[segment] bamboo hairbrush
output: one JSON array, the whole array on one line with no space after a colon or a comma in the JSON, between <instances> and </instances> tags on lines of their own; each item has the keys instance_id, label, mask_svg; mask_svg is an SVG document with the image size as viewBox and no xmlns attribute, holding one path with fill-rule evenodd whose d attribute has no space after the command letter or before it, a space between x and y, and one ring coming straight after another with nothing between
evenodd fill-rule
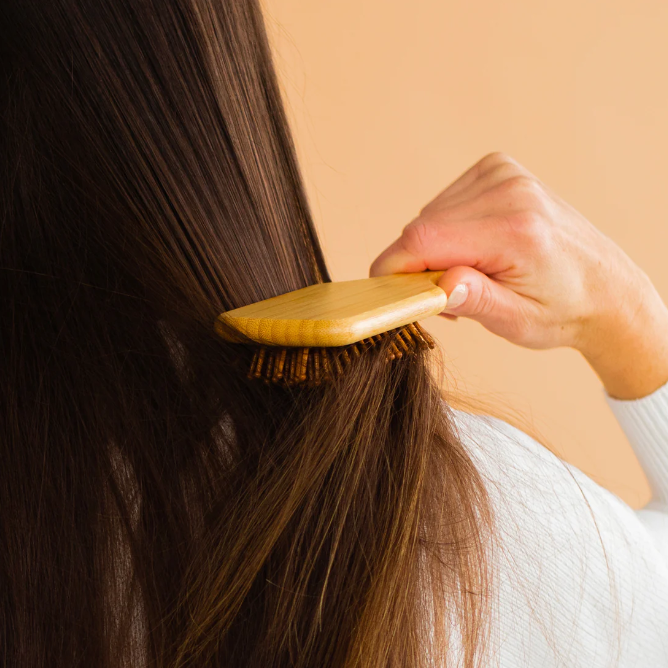
<instances>
[{"instance_id":1,"label":"bamboo hairbrush","mask_svg":"<svg viewBox=\"0 0 668 668\"><path fill-rule=\"evenodd\" d=\"M422 348L433 348L435 344L429 335L418 325L417 320L442 312L447 300L446 292L435 284L444 271L426 271L339 282L317 284L219 314L215 324L216 333L228 341L252 344L256 349L248 374L252 378L262 378L266 381L290 385L306 382L316 384L340 375L349 363L351 355L358 356L365 350L388 339L387 361L408 355Z\"/></svg>"}]
</instances>

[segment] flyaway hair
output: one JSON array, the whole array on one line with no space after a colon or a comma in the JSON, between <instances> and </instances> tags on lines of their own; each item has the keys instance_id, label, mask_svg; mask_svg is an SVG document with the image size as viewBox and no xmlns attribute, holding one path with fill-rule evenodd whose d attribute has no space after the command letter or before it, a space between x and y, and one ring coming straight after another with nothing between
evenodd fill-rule
<instances>
[{"instance_id":1,"label":"flyaway hair","mask_svg":"<svg viewBox=\"0 0 668 668\"><path fill-rule=\"evenodd\" d=\"M463 666L476 667L484 644L488 577L486 546L492 520L483 482L452 427L451 416L430 371L428 350L386 365L384 351L359 357L336 383L297 390L252 382L234 346L217 336L212 323L221 312L330 279L308 207L257 1L253 0L4 0L0 8L0 208L0 537L0 663L13 668L228 667L363 668L454 666L446 654L456 641L463 649Z\"/></svg>"}]
</instances>

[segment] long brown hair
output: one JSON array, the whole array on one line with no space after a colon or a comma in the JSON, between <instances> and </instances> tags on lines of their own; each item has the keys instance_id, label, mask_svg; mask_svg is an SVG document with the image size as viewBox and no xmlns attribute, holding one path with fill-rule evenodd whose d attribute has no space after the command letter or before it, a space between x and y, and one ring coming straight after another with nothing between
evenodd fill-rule
<instances>
[{"instance_id":1,"label":"long brown hair","mask_svg":"<svg viewBox=\"0 0 668 668\"><path fill-rule=\"evenodd\" d=\"M303 189L257 0L5 0L0 9L1 79L0 374L0 659L11 668L121 666L367 667L444 665L458 642L466 666L477 666L485 638L488 577L486 544L492 520L483 482L453 428L452 416L423 356L384 364L384 355L365 354L337 383L316 388L282 389L246 379L244 353L214 334L213 321L219 312L329 279Z\"/></svg>"}]
</instances>

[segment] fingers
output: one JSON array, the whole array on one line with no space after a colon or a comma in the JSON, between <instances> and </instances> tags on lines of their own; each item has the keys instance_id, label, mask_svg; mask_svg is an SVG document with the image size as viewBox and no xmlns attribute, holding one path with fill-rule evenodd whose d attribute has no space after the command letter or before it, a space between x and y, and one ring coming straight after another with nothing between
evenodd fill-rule
<instances>
[{"instance_id":1,"label":"fingers","mask_svg":"<svg viewBox=\"0 0 668 668\"><path fill-rule=\"evenodd\" d=\"M442 315L455 316L465 316L479 322L489 330L513 342L525 344L530 333L530 323L535 320L535 314L531 314L532 305L508 288L501 285L482 273L470 267L458 266L445 271L437 284L449 295L446 310ZM458 302L456 306L451 306L451 301Z\"/></svg>"},{"instance_id":2,"label":"fingers","mask_svg":"<svg viewBox=\"0 0 668 668\"><path fill-rule=\"evenodd\" d=\"M505 154L497 152L488 155L470 168L426 206L403 230L400 237L378 256L370 267L370 276L429 270L444 270L438 285L448 294L448 304L442 316L452 319L462 316L478 321L489 330L515 343L538 348L545 343L536 332L536 323L544 319L545 300L539 297L547 290L545 276L539 272L550 266L545 260L554 256L554 232L549 223L554 207L545 186L521 165Z\"/></svg>"},{"instance_id":3,"label":"fingers","mask_svg":"<svg viewBox=\"0 0 668 668\"><path fill-rule=\"evenodd\" d=\"M436 201L451 197L465 189L472 183L476 181L483 172L484 167L481 160L466 171L452 183L442 191L429 203L422 208L420 214L427 213Z\"/></svg>"},{"instance_id":4,"label":"fingers","mask_svg":"<svg viewBox=\"0 0 668 668\"><path fill-rule=\"evenodd\" d=\"M426 207L417 218L404 228L400 237L379 255L370 266L370 277L392 273L447 269L457 265L467 265L489 274L508 270L513 261L509 256L511 249L517 259L521 250L527 250L529 237L537 231L536 219L546 212L546 194L541 183L520 165L502 154L491 154L462 176L458 187L446 197L448 189Z\"/></svg>"},{"instance_id":5,"label":"fingers","mask_svg":"<svg viewBox=\"0 0 668 668\"><path fill-rule=\"evenodd\" d=\"M488 185L500 179L491 180L487 178L500 167L504 167L514 174L530 174L527 170L514 160L502 152L494 152L485 156L440 193L420 211L420 215L431 212L445 204L452 205L460 201L465 201L474 197L476 192L481 192L484 184ZM472 191L470 187L474 185L478 186Z\"/></svg>"},{"instance_id":6,"label":"fingers","mask_svg":"<svg viewBox=\"0 0 668 668\"><path fill-rule=\"evenodd\" d=\"M505 224L503 220L495 216L486 216L469 220L461 220L445 223L427 218L419 218L405 228L401 236L376 258L370 269L370 277L395 273L412 272L419 272L427 269L438 270L460 265L472 266L486 273L495 273L507 268L503 260L508 248L517 242L513 228Z\"/></svg>"},{"instance_id":7,"label":"fingers","mask_svg":"<svg viewBox=\"0 0 668 668\"><path fill-rule=\"evenodd\" d=\"M533 179L531 175L522 168L513 163L503 162L489 169L483 173L473 182L453 195L439 202L434 202L430 211L441 211L459 206L480 204L478 205L487 206L487 194L491 197L496 189L514 179Z\"/></svg>"}]
</instances>

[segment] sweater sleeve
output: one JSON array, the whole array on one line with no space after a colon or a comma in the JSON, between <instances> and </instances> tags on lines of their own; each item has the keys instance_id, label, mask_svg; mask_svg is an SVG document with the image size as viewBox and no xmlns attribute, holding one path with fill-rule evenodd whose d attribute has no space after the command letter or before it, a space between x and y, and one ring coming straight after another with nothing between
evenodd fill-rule
<instances>
[{"instance_id":1,"label":"sweater sleeve","mask_svg":"<svg viewBox=\"0 0 668 668\"><path fill-rule=\"evenodd\" d=\"M668 382L650 395L634 400L621 400L613 398L604 390L605 399L625 434L649 482L652 496L646 506L636 512L637 518L652 538L659 552L668 565Z\"/></svg>"},{"instance_id":2,"label":"sweater sleeve","mask_svg":"<svg viewBox=\"0 0 668 668\"><path fill-rule=\"evenodd\" d=\"M604 391L606 401L626 435L648 479L653 496L646 507L668 512L668 382L650 395L634 400L621 400L613 398Z\"/></svg>"}]
</instances>

